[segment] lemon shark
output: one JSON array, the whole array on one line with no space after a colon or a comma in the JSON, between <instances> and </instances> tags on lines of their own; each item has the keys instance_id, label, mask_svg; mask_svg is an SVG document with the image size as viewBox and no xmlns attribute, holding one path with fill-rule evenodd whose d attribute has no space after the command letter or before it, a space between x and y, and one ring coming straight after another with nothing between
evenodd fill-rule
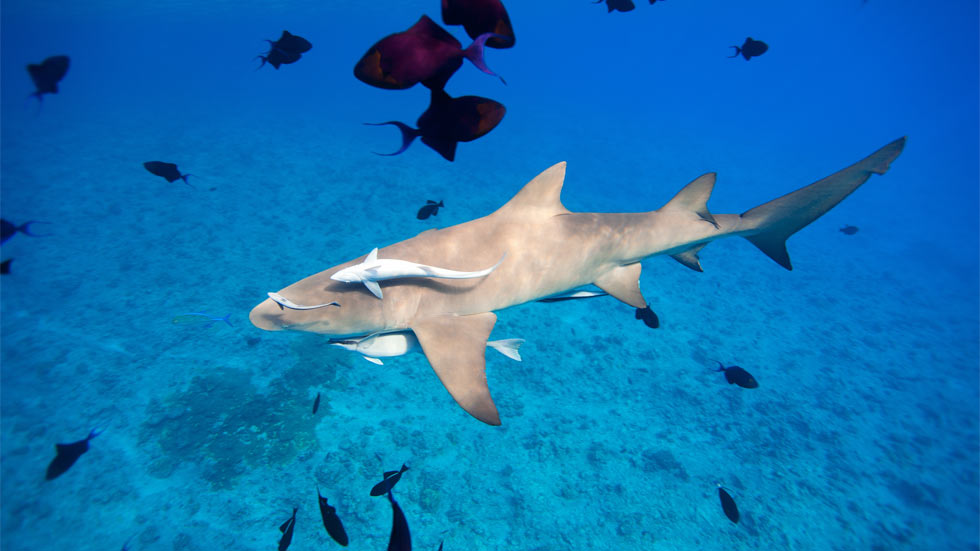
<instances>
[{"instance_id":1,"label":"lemon shark","mask_svg":"<svg viewBox=\"0 0 980 551\"><path fill-rule=\"evenodd\" d=\"M647 306L638 286L642 259L667 254L689 268L702 272L698 253L711 241L730 236L744 237L785 269L792 269L785 240L832 208L875 174L884 174L906 144L903 136L856 163L800 189L739 214L712 214L706 205L715 183L715 173L708 173L689 183L659 210L639 213L572 213L560 201L566 165L559 162L538 175L498 210L483 217L443 229L432 229L378 250L379 256L460 271L480 270L506 256L495 270L478 279L401 278L388 280L382 301L364 287L330 279L333 274L366 261L365 255L308 277L280 290L277 295L300 304L339 303L339 307L304 310L284 309L270 298L255 306L249 320L260 329L304 331L339 337L412 330L435 373L458 404L468 413L487 424L500 425L500 417L489 390L485 372L485 348L499 310L592 284L610 295L638 309Z\"/></svg>"}]
</instances>

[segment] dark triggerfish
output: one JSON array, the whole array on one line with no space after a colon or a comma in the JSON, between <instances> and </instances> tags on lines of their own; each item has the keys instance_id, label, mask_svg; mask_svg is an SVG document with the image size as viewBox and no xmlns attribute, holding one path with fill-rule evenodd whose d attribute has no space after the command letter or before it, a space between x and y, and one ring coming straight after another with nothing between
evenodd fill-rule
<instances>
[{"instance_id":1,"label":"dark triggerfish","mask_svg":"<svg viewBox=\"0 0 980 551\"><path fill-rule=\"evenodd\" d=\"M321 495L317 485L318 499L322 520L327 533L340 545L346 547L349 542L348 537L342 523L336 513L336 509L328 504L328 500Z\"/></svg>"},{"instance_id":2,"label":"dark triggerfish","mask_svg":"<svg viewBox=\"0 0 980 551\"><path fill-rule=\"evenodd\" d=\"M443 89L448 80L462 64L463 58L469 59L477 68L488 74L497 76L486 64L483 57L484 43L495 35L488 33L478 36L470 46L463 49L459 41L424 14L414 25L405 31L392 34L375 43L356 64L354 71L355 77L367 84L384 89L407 89L420 82L431 89Z\"/></svg>"},{"instance_id":3,"label":"dark triggerfish","mask_svg":"<svg viewBox=\"0 0 980 551\"><path fill-rule=\"evenodd\" d=\"M87 437L82 440L67 444L56 444L56 456L49 464L46 471L46 480L53 480L66 472L78 459L82 455L88 451L89 447L89 441L102 432L92 429Z\"/></svg>"},{"instance_id":4,"label":"dark triggerfish","mask_svg":"<svg viewBox=\"0 0 980 551\"><path fill-rule=\"evenodd\" d=\"M262 62L259 68L268 63L278 70L281 65L294 63L300 59L302 54L308 51L312 48L312 44L304 38L292 34L288 31L284 30L280 38L276 41L266 40L270 45L270 50L264 55L257 56Z\"/></svg>"},{"instance_id":5,"label":"dark triggerfish","mask_svg":"<svg viewBox=\"0 0 980 551\"><path fill-rule=\"evenodd\" d=\"M635 8L635 4L630 0L606 0L607 8L607 13L610 13L614 11L625 12L631 11ZM602 3L604 0L595 0L594 4Z\"/></svg>"},{"instance_id":6,"label":"dark triggerfish","mask_svg":"<svg viewBox=\"0 0 980 551\"><path fill-rule=\"evenodd\" d=\"M381 155L397 155L405 151L416 137L421 137L421 141L450 161L454 160L456 147L459 142L469 142L483 136L495 128L506 114L506 107L493 100L477 96L466 96L452 98L442 90L432 90L430 105L417 121L417 130L397 121L390 121L382 123L367 123L371 125L394 125L402 132L402 147L395 152Z\"/></svg>"},{"instance_id":7,"label":"dark triggerfish","mask_svg":"<svg viewBox=\"0 0 980 551\"><path fill-rule=\"evenodd\" d=\"M177 180L181 180L186 184L192 187L195 187L188 182L188 178L192 174L181 174L176 164L159 161L151 161L142 163L146 170L155 175L162 177L171 183Z\"/></svg>"},{"instance_id":8,"label":"dark triggerfish","mask_svg":"<svg viewBox=\"0 0 980 551\"><path fill-rule=\"evenodd\" d=\"M758 388L759 384L751 374L744 369L738 366L732 366L726 367L720 362L715 360L720 367L714 371L724 372L725 377L729 384L735 384L741 387L751 389Z\"/></svg>"},{"instance_id":9,"label":"dark triggerfish","mask_svg":"<svg viewBox=\"0 0 980 551\"><path fill-rule=\"evenodd\" d=\"M426 205L420 208L417 214L417 219L424 220L430 217L438 214L438 209L445 206L442 200L438 202L430 200L427 200Z\"/></svg>"},{"instance_id":10,"label":"dark triggerfish","mask_svg":"<svg viewBox=\"0 0 980 551\"><path fill-rule=\"evenodd\" d=\"M404 463L399 471L388 471L383 473L383 480L375 485L370 492L370 496L377 497L383 495L391 490L400 479L403 473L409 469Z\"/></svg>"},{"instance_id":11,"label":"dark triggerfish","mask_svg":"<svg viewBox=\"0 0 980 551\"><path fill-rule=\"evenodd\" d=\"M393 523L388 545L387 551L411 551L411 536L407 520L402 510L398 504L393 498L390 488L387 494L392 507L393 515Z\"/></svg>"},{"instance_id":12,"label":"dark triggerfish","mask_svg":"<svg viewBox=\"0 0 980 551\"><path fill-rule=\"evenodd\" d=\"M734 58L740 54L747 60L752 59L750 58L760 56L768 50L768 45L764 42L755 40L748 36L741 47L735 46L730 46L735 49L734 55L727 57Z\"/></svg>"},{"instance_id":13,"label":"dark triggerfish","mask_svg":"<svg viewBox=\"0 0 980 551\"><path fill-rule=\"evenodd\" d=\"M443 22L448 25L462 25L469 37L475 39L484 33L492 33L496 35L486 41L486 46L493 48L511 48L515 43L515 35L506 10L500 0L441 0L441 10Z\"/></svg>"},{"instance_id":14,"label":"dark triggerfish","mask_svg":"<svg viewBox=\"0 0 980 551\"><path fill-rule=\"evenodd\" d=\"M58 92L58 83L66 74L69 67L69 56L60 55L47 58L39 64L31 64L27 65L27 70L37 90L30 95L30 97L36 97L40 102L43 94L54 94Z\"/></svg>"},{"instance_id":15,"label":"dark triggerfish","mask_svg":"<svg viewBox=\"0 0 980 551\"><path fill-rule=\"evenodd\" d=\"M720 499L723 510L728 519L737 524L740 518L740 514L735 502L729 493L719 484L718 489Z\"/></svg>"},{"instance_id":16,"label":"dark triggerfish","mask_svg":"<svg viewBox=\"0 0 980 551\"><path fill-rule=\"evenodd\" d=\"M280 525L279 529L282 535L278 545L278 551L286 551L291 543L294 531L297 508L293 508L292 516Z\"/></svg>"},{"instance_id":17,"label":"dark triggerfish","mask_svg":"<svg viewBox=\"0 0 980 551\"><path fill-rule=\"evenodd\" d=\"M48 222L29 221L19 225L3 219L0 219L0 243L4 243L11 238L18 232L33 237L43 237L47 235L43 234L36 234L31 232L30 228L31 224L39 223L44 224Z\"/></svg>"},{"instance_id":18,"label":"dark triggerfish","mask_svg":"<svg viewBox=\"0 0 980 551\"><path fill-rule=\"evenodd\" d=\"M859 229L855 226L851 225L847 225L843 227L838 230L846 235L853 235L857 233Z\"/></svg>"}]
</instances>

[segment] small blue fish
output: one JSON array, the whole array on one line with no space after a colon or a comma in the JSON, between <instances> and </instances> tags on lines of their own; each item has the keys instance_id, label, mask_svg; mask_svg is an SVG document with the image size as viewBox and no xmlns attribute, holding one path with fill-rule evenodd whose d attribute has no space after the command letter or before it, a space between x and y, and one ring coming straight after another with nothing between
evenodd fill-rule
<instances>
[{"instance_id":1,"label":"small blue fish","mask_svg":"<svg viewBox=\"0 0 980 551\"><path fill-rule=\"evenodd\" d=\"M222 318L217 318L205 313L186 313L175 316L171 322L176 325L204 325L204 327L209 327L217 322L225 322L228 326L232 326L229 320L230 314L227 315Z\"/></svg>"}]
</instances>

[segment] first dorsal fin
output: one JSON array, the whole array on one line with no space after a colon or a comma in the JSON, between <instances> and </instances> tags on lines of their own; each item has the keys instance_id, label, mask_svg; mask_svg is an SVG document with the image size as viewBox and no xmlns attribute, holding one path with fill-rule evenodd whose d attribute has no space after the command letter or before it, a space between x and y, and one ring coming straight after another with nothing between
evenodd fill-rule
<instances>
[{"instance_id":1,"label":"first dorsal fin","mask_svg":"<svg viewBox=\"0 0 980 551\"><path fill-rule=\"evenodd\" d=\"M712 192L716 177L716 173L711 172L703 175L692 181L679 191L661 210L683 210L692 211L697 214L704 220L718 228L718 224L709 211L706 204Z\"/></svg>"},{"instance_id":2,"label":"first dorsal fin","mask_svg":"<svg viewBox=\"0 0 980 551\"><path fill-rule=\"evenodd\" d=\"M560 196L565 174L566 162L560 162L545 170L528 183L509 201L499 209L496 213L517 214L524 216L551 216L570 213L562 204Z\"/></svg>"},{"instance_id":3,"label":"first dorsal fin","mask_svg":"<svg viewBox=\"0 0 980 551\"><path fill-rule=\"evenodd\" d=\"M372 263L377 261L377 257L378 249L374 248L367 256L364 261L364 263Z\"/></svg>"}]
</instances>

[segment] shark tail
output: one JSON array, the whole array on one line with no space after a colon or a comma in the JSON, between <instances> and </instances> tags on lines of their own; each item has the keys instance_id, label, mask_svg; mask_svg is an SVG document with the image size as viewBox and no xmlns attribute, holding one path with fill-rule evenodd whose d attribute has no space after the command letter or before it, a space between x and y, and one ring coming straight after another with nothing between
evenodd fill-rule
<instances>
[{"instance_id":1,"label":"shark tail","mask_svg":"<svg viewBox=\"0 0 980 551\"><path fill-rule=\"evenodd\" d=\"M526 339L515 338L513 339L504 339L487 342L487 346L492 348L507 357L515 361L521 362L522 358L519 353L519 349Z\"/></svg>"},{"instance_id":2,"label":"shark tail","mask_svg":"<svg viewBox=\"0 0 980 551\"><path fill-rule=\"evenodd\" d=\"M869 179L872 174L884 174L902 151L907 139L903 137L888 144L862 160L814 183L742 213L740 223L741 229L739 233L776 262L788 270L792 268L785 242L792 235L815 220L835 206Z\"/></svg>"}]
</instances>

